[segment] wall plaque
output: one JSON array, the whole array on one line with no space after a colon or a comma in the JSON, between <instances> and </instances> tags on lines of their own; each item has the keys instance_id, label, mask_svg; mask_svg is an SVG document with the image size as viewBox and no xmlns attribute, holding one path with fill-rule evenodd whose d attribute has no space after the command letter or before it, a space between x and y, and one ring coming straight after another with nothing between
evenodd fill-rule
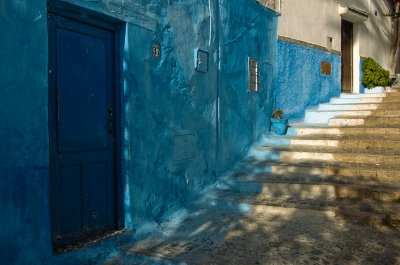
<instances>
[{"instance_id":1,"label":"wall plaque","mask_svg":"<svg viewBox=\"0 0 400 265\"><path fill-rule=\"evenodd\" d=\"M321 61L321 73L325 75L331 75L331 63L327 61L323 61L322 63Z\"/></svg>"},{"instance_id":2,"label":"wall plaque","mask_svg":"<svg viewBox=\"0 0 400 265\"><path fill-rule=\"evenodd\" d=\"M161 49L159 44L155 43L153 43L152 48L153 57L155 58L159 58L161 54Z\"/></svg>"}]
</instances>

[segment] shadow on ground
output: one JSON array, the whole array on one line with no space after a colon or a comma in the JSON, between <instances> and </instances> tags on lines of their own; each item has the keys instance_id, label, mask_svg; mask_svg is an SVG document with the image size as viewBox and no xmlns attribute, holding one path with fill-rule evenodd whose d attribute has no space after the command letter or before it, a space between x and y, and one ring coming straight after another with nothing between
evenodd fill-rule
<instances>
[{"instance_id":1,"label":"shadow on ground","mask_svg":"<svg viewBox=\"0 0 400 265\"><path fill-rule=\"evenodd\" d=\"M378 230L368 226L363 226L345 221L337 216L333 211L325 210L314 210L265 205L262 200L263 183L241 181L244 174L236 173L225 178L214 192L207 193L181 223L167 224L163 227L161 232L135 244L124 247L125 258L119 260L117 264L254 264L400 264L400 233L394 230L384 229ZM259 178L261 174L268 179L268 174L259 172L259 167L255 166L248 175ZM326 201L326 196L322 194L313 202ZM256 159L249 158L246 163L254 164L258 163ZM308 192L299 190L297 195L301 197L301 192Z\"/></svg>"},{"instance_id":2,"label":"shadow on ground","mask_svg":"<svg viewBox=\"0 0 400 265\"><path fill-rule=\"evenodd\" d=\"M322 139L334 137L337 143L329 148L325 146L324 152L333 151L329 158L315 157L313 161L298 157L284 156L284 149L270 149L267 158L265 150L258 151L241 162L233 172L222 179L216 189L205 193L193 206L184 219L162 225L159 232L141 241L123 246L124 255L107 264L192 264L330 264L400 264L400 231L380 226L375 223L363 224L362 216L346 218L338 212L345 210L351 214L352 209L359 212L375 211L382 205L398 207L399 201L393 201L399 193L397 155L392 144L378 142L374 140L389 140L397 135L397 125L383 120L379 115L397 115L390 107L394 100L384 98L382 103L389 103L371 111L370 117L363 118L363 122L356 129L337 127L340 132L330 135L323 135ZM364 138L357 142L357 154L345 140L355 138ZM376 133L384 135L382 139L376 139ZM359 152L372 155L368 156L360 155ZM349 131L354 136L348 137ZM309 152L317 152L311 148Z\"/></svg>"}]
</instances>

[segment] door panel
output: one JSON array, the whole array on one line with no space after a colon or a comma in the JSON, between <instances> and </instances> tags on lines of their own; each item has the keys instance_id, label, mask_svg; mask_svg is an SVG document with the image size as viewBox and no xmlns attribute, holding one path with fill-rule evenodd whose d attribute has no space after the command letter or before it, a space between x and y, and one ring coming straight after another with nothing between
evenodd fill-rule
<instances>
[{"instance_id":1,"label":"door panel","mask_svg":"<svg viewBox=\"0 0 400 265\"><path fill-rule=\"evenodd\" d=\"M81 170L79 165L66 165L60 167L59 172L59 185L58 189L60 198L59 197L60 220L60 232L63 234L77 234L82 230L81 223L82 216L81 215ZM74 194L74 196L70 196L70 194Z\"/></svg>"},{"instance_id":2,"label":"door panel","mask_svg":"<svg viewBox=\"0 0 400 265\"><path fill-rule=\"evenodd\" d=\"M59 247L75 241L83 240L96 234L114 230L117 226L116 205L115 131L114 106L115 85L114 68L114 32L54 15L49 15L49 66L52 77L49 77L49 104L54 107L55 115L49 114L51 145L51 161L54 168L52 176L53 180L52 197L54 208L52 213L54 246Z\"/></svg>"},{"instance_id":3,"label":"door panel","mask_svg":"<svg viewBox=\"0 0 400 265\"><path fill-rule=\"evenodd\" d=\"M87 150L101 150L107 148L108 135L104 127L107 122L106 110L107 110L107 78L106 49L106 38L100 39L78 32L74 32L62 29L57 29L57 84L59 115L58 148L58 152L71 152Z\"/></svg>"},{"instance_id":4,"label":"door panel","mask_svg":"<svg viewBox=\"0 0 400 265\"><path fill-rule=\"evenodd\" d=\"M115 203L115 193L107 187L114 185L107 176L112 174L113 165L106 161L98 161L94 163L88 163L84 165L84 172L85 176L83 186L85 191L84 196L84 204L83 202L85 216L84 217L84 223L91 229L113 228L114 222L110 211ZM104 172L107 174L98 174L98 172ZM100 192L89 192L92 190Z\"/></svg>"},{"instance_id":5,"label":"door panel","mask_svg":"<svg viewBox=\"0 0 400 265\"><path fill-rule=\"evenodd\" d=\"M341 36L342 42L341 40L342 50L342 92L352 92L352 83L353 79L352 75L353 53L352 55L353 45L353 23L342 20L342 31Z\"/></svg>"}]
</instances>

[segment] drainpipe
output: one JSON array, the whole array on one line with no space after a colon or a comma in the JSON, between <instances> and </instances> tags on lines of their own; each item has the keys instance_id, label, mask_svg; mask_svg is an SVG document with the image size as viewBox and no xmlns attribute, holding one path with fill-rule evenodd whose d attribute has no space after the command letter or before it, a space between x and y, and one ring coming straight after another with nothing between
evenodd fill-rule
<instances>
[{"instance_id":1,"label":"drainpipe","mask_svg":"<svg viewBox=\"0 0 400 265\"><path fill-rule=\"evenodd\" d=\"M216 162L217 160L216 167L217 177L219 177L220 171L220 161L221 163L220 154L220 146L221 148L220 139L221 134L220 115L220 94L221 80L220 76L221 68L221 57L220 28L220 0L215 0L215 36L215 40L217 48L216 55L217 64L218 64L217 70L217 74L216 79L217 77L216 98L216 155Z\"/></svg>"}]
</instances>

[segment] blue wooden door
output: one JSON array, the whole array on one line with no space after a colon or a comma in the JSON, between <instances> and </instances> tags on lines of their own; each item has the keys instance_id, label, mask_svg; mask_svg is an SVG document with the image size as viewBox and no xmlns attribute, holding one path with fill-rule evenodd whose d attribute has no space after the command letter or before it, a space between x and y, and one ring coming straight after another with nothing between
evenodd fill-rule
<instances>
[{"instance_id":1,"label":"blue wooden door","mask_svg":"<svg viewBox=\"0 0 400 265\"><path fill-rule=\"evenodd\" d=\"M116 229L116 182L114 97L115 93L114 60L114 32L87 24L54 15L49 15L49 96L50 147L52 169L52 194L53 240L56 247Z\"/></svg>"}]
</instances>

